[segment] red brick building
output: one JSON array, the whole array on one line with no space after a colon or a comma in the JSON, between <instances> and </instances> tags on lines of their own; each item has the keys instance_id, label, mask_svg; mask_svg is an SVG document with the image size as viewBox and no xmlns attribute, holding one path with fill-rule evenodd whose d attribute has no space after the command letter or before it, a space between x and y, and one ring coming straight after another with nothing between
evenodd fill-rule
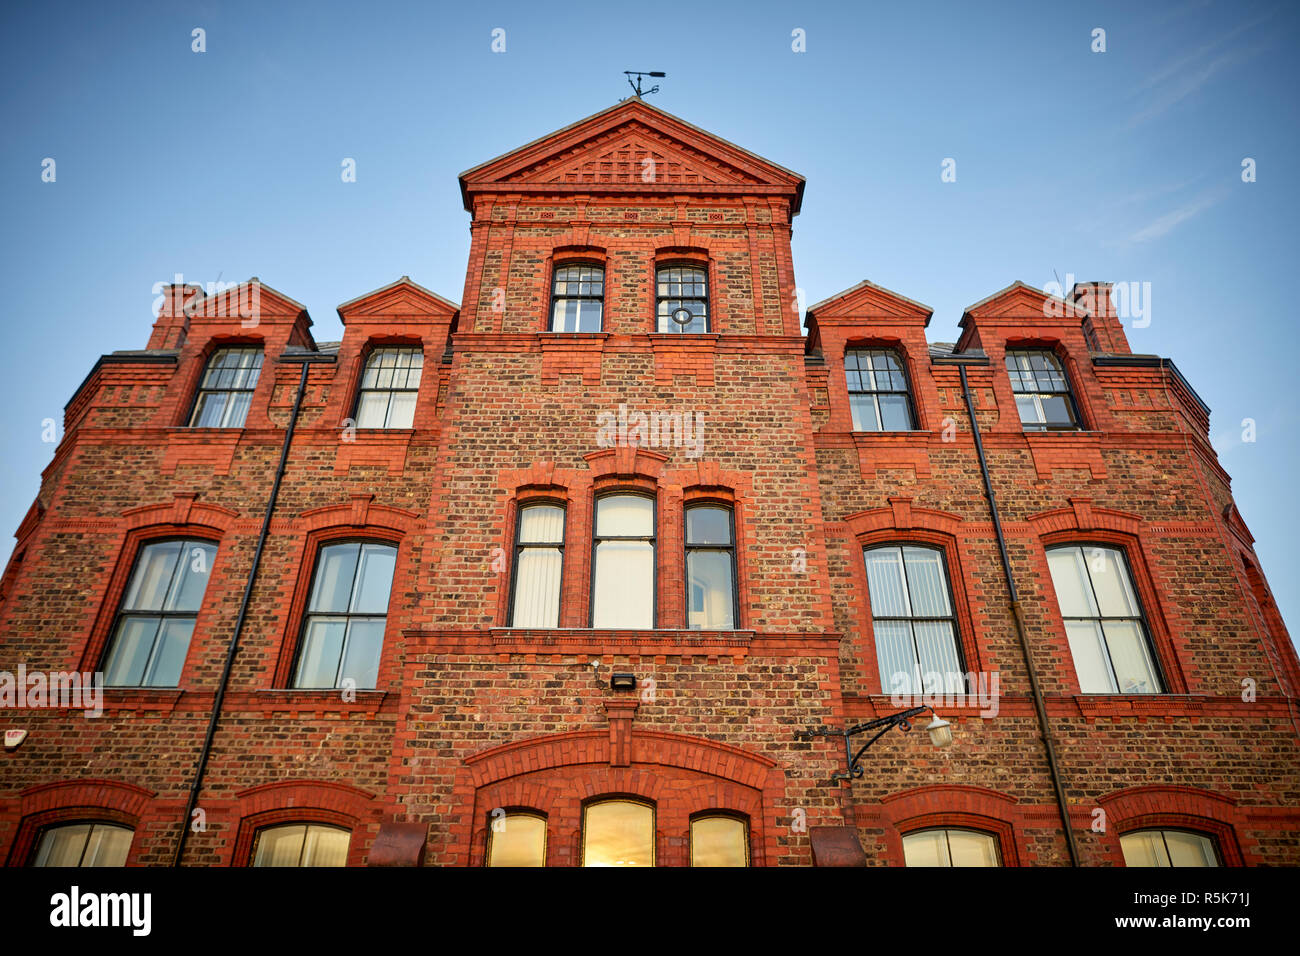
<instances>
[{"instance_id":1,"label":"red brick building","mask_svg":"<svg viewBox=\"0 0 1300 956\"><path fill-rule=\"evenodd\" d=\"M1132 354L1105 284L1079 285L1062 301L1017 282L966 309L955 346L927 342L930 308L866 281L809 307L802 333L790 241L802 177L633 98L461 174L472 239L461 306L405 278L339 306L343 341L315 343L305 308L256 279L223 294L171 288L144 349L103 356L67 405L65 431L0 584L0 669L10 673L4 728L28 733L0 756L0 857L10 865L55 862L169 864L183 841L183 864L338 863L681 865L708 863L1293 864L1300 862L1300 666L1208 437L1209 411L1167 358ZM923 729L885 732L848 782L843 740L796 732L855 725L901 711L908 688L952 726L952 746L934 748ZM30 677L103 672L102 715L36 694Z\"/></svg>"}]
</instances>

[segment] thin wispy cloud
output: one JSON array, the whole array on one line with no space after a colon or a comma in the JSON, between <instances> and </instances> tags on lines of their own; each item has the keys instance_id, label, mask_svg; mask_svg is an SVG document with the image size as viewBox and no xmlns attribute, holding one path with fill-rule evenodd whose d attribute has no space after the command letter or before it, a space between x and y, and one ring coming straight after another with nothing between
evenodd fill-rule
<instances>
[{"instance_id":1,"label":"thin wispy cloud","mask_svg":"<svg viewBox=\"0 0 1300 956\"><path fill-rule=\"evenodd\" d=\"M1165 213L1127 237L1124 242L1128 244L1144 243L1163 238L1188 221L1227 198L1230 190L1224 187L1220 187L1193 198L1171 211Z\"/></svg>"}]
</instances>

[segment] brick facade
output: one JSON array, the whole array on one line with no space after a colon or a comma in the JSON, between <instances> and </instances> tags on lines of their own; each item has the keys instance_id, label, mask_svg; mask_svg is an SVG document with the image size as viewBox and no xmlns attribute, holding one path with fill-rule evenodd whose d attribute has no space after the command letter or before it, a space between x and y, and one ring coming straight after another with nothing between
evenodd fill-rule
<instances>
[{"instance_id":1,"label":"brick facade","mask_svg":"<svg viewBox=\"0 0 1300 956\"><path fill-rule=\"evenodd\" d=\"M187 837L185 864L248 865L259 827L311 821L350 829L349 864L365 865L386 823L423 824L427 865L481 865L493 809L526 808L545 814L549 865L579 863L583 803L605 794L653 802L659 865L689 864L691 816L714 809L747 819L753 865L809 865L813 828L853 826L870 864L902 864L904 832L942 825L993 833L1004 865L1066 865L1069 855L965 403L960 369L967 375L1082 864L1122 865L1119 834L1146 826L1191 829L1212 836L1224 864L1300 863L1300 666L1208 437L1208 411L1169 361L1132 354L1104 284L1077 286L1067 303L1018 283L967 309L955 349L926 342L929 308L866 281L810 308L802 333L789 239L803 178L633 98L461 175L472 238L461 306L404 279L340 306L343 342L317 345L304 307L256 280L208 298L193 286L170 289L145 350L105 355L67 405L65 432L0 583L0 671L93 671L101 666L134 561L144 542L184 535L218 547L177 688L107 688L101 718L67 707L6 711L5 725L30 731L22 745L0 755L0 860L26 864L42 828L64 820L104 820L134 827L129 864L169 864L224 667L303 370L307 381L197 803L207 827ZM938 547L947 565L964 668L999 677L997 716L969 702L935 706L956 732L950 749L932 749L922 731L888 733L869 752L863 779L842 784L843 743L794 737L804 727L839 727L898 711L878 663L862 548L891 541ZM362 538L398 549L376 690L291 690L316 555L325 542ZM1126 555L1166 694L1082 694L1045 553L1064 542L1106 544ZM641 491L655 501L655 620L650 630L591 629L593 502L609 489ZM719 502L734 511L738 620L725 632L687 629L683 510L691 502ZM508 627L517 512L530 500L566 508L559 627ZM891 348L904 358L917 429L889 434L853 431L844 357L851 347ZM1068 374L1083 428L1066 434L1024 431L1003 361L1006 349L1050 348ZM370 350L392 344L421 350L424 370L411 429L355 429L357 387ZM203 366L219 346L258 344L266 357L243 428L187 428ZM580 260L605 269L604 322L598 333L549 333L550 289L556 265ZM709 332L666 334L655 326L655 268L661 263L695 264L709 275ZM701 443L603 447L596 422L620 409L702 415ZM636 674L638 692L610 690L613 671Z\"/></svg>"}]
</instances>

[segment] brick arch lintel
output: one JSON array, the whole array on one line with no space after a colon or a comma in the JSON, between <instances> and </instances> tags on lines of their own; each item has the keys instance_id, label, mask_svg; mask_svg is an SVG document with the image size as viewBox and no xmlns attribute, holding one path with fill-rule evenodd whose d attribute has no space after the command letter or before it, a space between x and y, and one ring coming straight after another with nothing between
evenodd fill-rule
<instances>
[{"instance_id":1,"label":"brick arch lintel","mask_svg":"<svg viewBox=\"0 0 1300 956\"><path fill-rule=\"evenodd\" d=\"M135 530L157 525L209 527L222 531L229 531L240 516L237 512L215 505L199 502L197 493L175 493L173 501L131 508L121 512L127 530Z\"/></svg>"},{"instance_id":2,"label":"brick arch lintel","mask_svg":"<svg viewBox=\"0 0 1300 956\"><path fill-rule=\"evenodd\" d=\"M1026 521L1037 535L1043 535L1058 531L1113 531L1139 537L1146 525L1145 519L1138 515L1113 509L1093 507L1091 498L1081 497L1072 497L1068 508L1053 509L1029 516Z\"/></svg>"},{"instance_id":3,"label":"brick arch lintel","mask_svg":"<svg viewBox=\"0 0 1300 956\"><path fill-rule=\"evenodd\" d=\"M156 796L156 792L130 783L100 778L89 778L78 780L54 782L31 787L21 792L20 810L23 816L41 812L73 807L99 807L118 810L127 815L138 818L143 815L148 803Z\"/></svg>"},{"instance_id":4,"label":"brick arch lintel","mask_svg":"<svg viewBox=\"0 0 1300 956\"><path fill-rule=\"evenodd\" d=\"M882 530L908 531L916 529L936 532L957 538L964 522L962 518L953 514L933 509L912 507L910 498L895 496L888 498L889 507L866 510L846 516L843 520L854 537L861 537Z\"/></svg>"},{"instance_id":5,"label":"brick arch lintel","mask_svg":"<svg viewBox=\"0 0 1300 956\"><path fill-rule=\"evenodd\" d=\"M1150 785L1123 789L1099 798L1097 802L1107 813L1108 831L1114 835L1113 854L1117 861L1122 860L1118 839L1122 834L1139 830L1163 827L1198 831L1214 837L1223 864L1227 866L1244 866L1245 859L1238 835L1238 826L1242 821L1236 800L1229 795L1191 787L1163 785Z\"/></svg>"},{"instance_id":6,"label":"brick arch lintel","mask_svg":"<svg viewBox=\"0 0 1300 956\"><path fill-rule=\"evenodd\" d=\"M642 447L619 445L586 454L582 456L587 463L594 479L608 478L641 477L659 481L669 457Z\"/></svg>"},{"instance_id":7,"label":"brick arch lintel","mask_svg":"<svg viewBox=\"0 0 1300 956\"><path fill-rule=\"evenodd\" d=\"M342 503L305 511L298 515L304 530L315 531L331 527L352 526L357 527L386 528L404 532L411 531L416 527L420 516L417 512L373 503L374 494L352 494L348 503Z\"/></svg>"},{"instance_id":8,"label":"brick arch lintel","mask_svg":"<svg viewBox=\"0 0 1300 956\"><path fill-rule=\"evenodd\" d=\"M345 784L322 780L284 780L252 787L236 793L237 806L236 815L242 819L275 810L290 808L307 812L314 809L333 811L358 822L368 819L379 820L383 807L377 802L375 793Z\"/></svg>"}]
</instances>

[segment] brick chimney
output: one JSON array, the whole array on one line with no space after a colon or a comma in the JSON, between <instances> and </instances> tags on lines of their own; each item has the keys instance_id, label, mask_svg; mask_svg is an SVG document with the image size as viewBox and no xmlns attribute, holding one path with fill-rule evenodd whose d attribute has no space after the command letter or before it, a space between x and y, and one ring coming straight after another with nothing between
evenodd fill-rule
<instances>
[{"instance_id":1,"label":"brick chimney","mask_svg":"<svg viewBox=\"0 0 1300 956\"><path fill-rule=\"evenodd\" d=\"M150 349L179 349L184 343L188 330L189 318L184 311L184 306L203 294L201 286L186 284L173 284L162 287L162 303L147 346Z\"/></svg>"},{"instance_id":2,"label":"brick chimney","mask_svg":"<svg viewBox=\"0 0 1300 956\"><path fill-rule=\"evenodd\" d=\"M1069 294L1069 301L1085 312L1082 322L1085 335L1094 351L1115 354L1131 354L1131 349L1121 323L1117 315L1112 293L1112 282L1076 282Z\"/></svg>"}]
</instances>

